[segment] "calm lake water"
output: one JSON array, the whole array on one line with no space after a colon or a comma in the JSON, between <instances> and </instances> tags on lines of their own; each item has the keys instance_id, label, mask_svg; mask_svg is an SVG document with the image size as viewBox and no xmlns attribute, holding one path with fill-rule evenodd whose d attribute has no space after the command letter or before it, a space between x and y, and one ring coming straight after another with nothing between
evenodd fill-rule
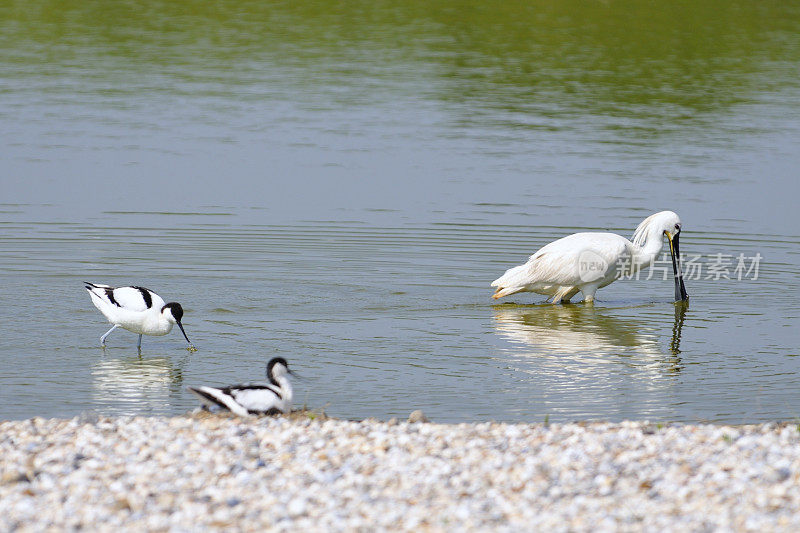
<instances>
[{"instance_id":1,"label":"calm lake water","mask_svg":"<svg viewBox=\"0 0 800 533\"><path fill-rule=\"evenodd\" d=\"M792 3L716 2L505 3L461 2L438 7L427 2L239 2L148 2L147 9L127 2L2 2L0 12L0 419L74 415L90 409L107 414L179 414L196 407L185 386L260 380L269 357L283 355L304 379L295 383L297 402L341 418L402 417L420 407L435 421L563 421L581 419L742 422L800 418L798 169L800 165L800 7ZM684 222L680 249L700 267L685 283L692 300L685 309L672 304L672 282L661 278L619 281L601 291L595 305L548 306L539 295L514 295L501 305L491 300L489 282L553 239L581 230L611 230L629 237L642 218L661 209L675 210ZM186 332L199 351L190 354L178 329L165 337L145 337L139 356L134 333L116 331L102 350L98 338L109 328L84 291L81 281L143 285L184 306ZM748 267L759 253L758 273L735 271L741 254Z\"/></svg>"}]
</instances>

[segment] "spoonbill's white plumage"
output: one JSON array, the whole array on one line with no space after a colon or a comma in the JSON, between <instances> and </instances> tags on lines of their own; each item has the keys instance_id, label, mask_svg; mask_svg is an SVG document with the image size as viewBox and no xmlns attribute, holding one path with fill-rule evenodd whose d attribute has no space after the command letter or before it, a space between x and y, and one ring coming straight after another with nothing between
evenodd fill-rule
<instances>
[{"instance_id":1,"label":"spoonbill's white plumage","mask_svg":"<svg viewBox=\"0 0 800 533\"><path fill-rule=\"evenodd\" d=\"M290 412L293 394L291 384L287 376L291 372L285 359L279 357L271 359L267 366L267 373L268 383L258 383L230 386L222 388L217 388L205 386L187 388L198 397L205 408L218 408L229 411L240 416L246 416L250 414L273 414Z\"/></svg>"},{"instance_id":2,"label":"spoonbill's white plumage","mask_svg":"<svg viewBox=\"0 0 800 533\"><path fill-rule=\"evenodd\" d=\"M165 303L163 299L152 291L143 287L134 286L114 287L106 285L84 282L94 305L114 326L101 337L101 345L105 347L105 340L111 332L120 327L139 334L138 347L141 348L142 335L160 336L168 334L172 329L174 324L178 325L191 348L193 347L186 334L181 322L183 315L183 310L180 304L175 302Z\"/></svg>"},{"instance_id":3,"label":"spoonbill's white plumage","mask_svg":"<svg viewBox=\"0 0 800 533\"><path fill-rule=\"evenodd\" d=\"M572 234L544 246L531 256L527 263L510 269L490 285L496 288L494 299L525 291L551 296L553 303L568 301L580 291L586 302L592 302L597 290L608 285L624 274L634 273L651 266L662 248L662 238L666 236L670 247L675 283L675 301L689 299L684 286L680 265L679 240L681 221L677 214L671 211L663 211L647 217L636 229L631 241L621 236L611 233L588 232Z\"/></svg>"}]
</instances>

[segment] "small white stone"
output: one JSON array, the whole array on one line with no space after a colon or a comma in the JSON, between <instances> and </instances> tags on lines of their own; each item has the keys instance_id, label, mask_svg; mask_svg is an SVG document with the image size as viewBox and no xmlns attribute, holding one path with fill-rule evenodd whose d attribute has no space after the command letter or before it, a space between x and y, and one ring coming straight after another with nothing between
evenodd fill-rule
<instances>
[{"instance_id":1,"label":"small white stone","mask_svg":"<svg viewBox=\"0 0 800 533\"><path fill-rule=\"evenodd\" d=\"M291 500L287 506L287 511L291 517L296 517L305 513L306 509L306 501L300 498L296 498Z\"/></svg>"}]
</instances>

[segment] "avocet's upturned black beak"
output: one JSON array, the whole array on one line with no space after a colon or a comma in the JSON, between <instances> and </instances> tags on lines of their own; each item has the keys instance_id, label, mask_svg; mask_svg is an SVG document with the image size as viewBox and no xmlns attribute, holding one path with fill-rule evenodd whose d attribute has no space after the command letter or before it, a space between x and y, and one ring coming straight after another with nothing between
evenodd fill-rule
<instances>
[{"instance_id":1,"label":"avocet's upturned black beak","mask_svg":"<svg viewBox=\"0 0 800 533\"><path fill-rule=\"evenodd\" d=\"M673 268L675 284L675 302L685 301L689 298L685 288L683 278L680 261L679 244L679 239L680 231L676 232L673 236L670 232L666 232L669 241Z\"/></svg>"},{"instance_id":2,"label":"avocet's upturned black beak","mask_svg":"<svg viewBox=\"0 0 800 533\"><path fill-rule=\"evenodd\" d=\"M184 336L189 344L193 346L191 342L186 334L181 322L180 321L176 321L176 322Z\"/></svg>"}]
</instances>

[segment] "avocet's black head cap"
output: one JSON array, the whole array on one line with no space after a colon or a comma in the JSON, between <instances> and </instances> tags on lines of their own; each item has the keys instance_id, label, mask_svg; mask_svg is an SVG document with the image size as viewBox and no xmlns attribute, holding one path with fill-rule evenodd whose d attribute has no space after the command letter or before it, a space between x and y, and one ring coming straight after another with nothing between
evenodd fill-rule
<instances>
[{"instance_id":1,"label":"avocet's black head cap","mask_svg":"<svg viewBox=\"0 0 800 533\"><path fill-rule=\"evenodd\" d=\"M271 374L272 370L275 365L279 364L283 365L288 371L288 364L286 360L284 358L280 357L275 357L277 358L273 358L268 362L267 369L268 374Z\"/></svg>"},{"instance_id":2,"label":"avocet's black head cap","mask_svg":"<svg viewBox=\"0 0 800 533\"><path fill-rule=\"evenodd\" d=\"M182 319L184 313L182 307L179 303L173 302L165 304L162 308L161 312L163 313L166 309L170 310L172 315L175 319L177 323L180 323Z\"/></svg>"}]
</instances>

